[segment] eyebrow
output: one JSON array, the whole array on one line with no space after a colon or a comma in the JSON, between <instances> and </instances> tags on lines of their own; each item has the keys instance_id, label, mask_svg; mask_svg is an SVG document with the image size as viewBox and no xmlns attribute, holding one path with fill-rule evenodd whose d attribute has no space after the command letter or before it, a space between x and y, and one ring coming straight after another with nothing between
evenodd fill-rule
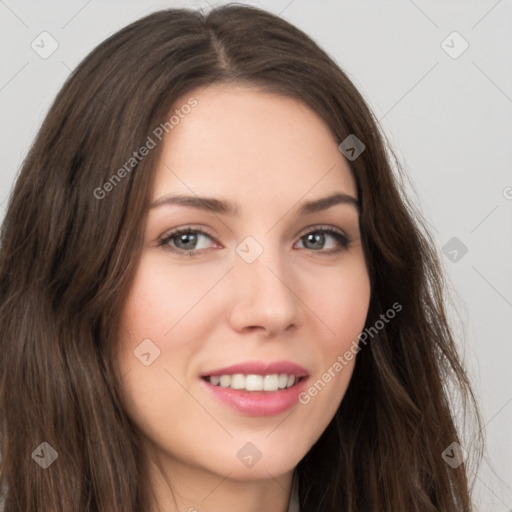
<instances>
[{"instance_id":1,"label":"eyebrow","mask_svg":"<svg viewBox=\"0 0 512 512\"><path fill-rule=\"evenodd\" d=\"M180 195L168 195L160 198L153 202L150 206L151 209L164 205L174 205L174 204L191 207L218 214L231 216L235 216L239 214L239 209L237 205L228 201L207 197ZM359 211L360 204L357 199L345 193L338 192L326 197L313 200L302 203L298 211L298 215L306 215L325 210L339 204L346 204L354 206Z\"/></svg>"}]
</instances>

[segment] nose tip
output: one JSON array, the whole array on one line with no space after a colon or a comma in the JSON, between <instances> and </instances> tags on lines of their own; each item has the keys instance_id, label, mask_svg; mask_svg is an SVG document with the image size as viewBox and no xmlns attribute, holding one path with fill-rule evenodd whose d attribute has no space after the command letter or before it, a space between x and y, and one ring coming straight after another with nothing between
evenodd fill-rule
<instances>
[{"instance_id":1,"label":"nose tip","mask_svg":"<svg viewBox=\"0 0 512 512\"><path fill-rule=\"evenodd\" d=\"M270 259L268 253L266 258L259 256L250 263L239 257L231 274L232 306L230 320L234 329L238 331L260 328L266 331L269 335L288 330L299 325L299 306L297 297L291 285L293 281L290 274L290 269L285 269L283 264L276 258Z\"/></svg>"}]
</instances>

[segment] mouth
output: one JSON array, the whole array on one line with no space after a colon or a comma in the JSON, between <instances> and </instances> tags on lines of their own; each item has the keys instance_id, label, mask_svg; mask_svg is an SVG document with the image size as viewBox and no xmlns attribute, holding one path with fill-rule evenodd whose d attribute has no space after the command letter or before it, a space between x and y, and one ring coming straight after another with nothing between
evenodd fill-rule
<instances>
[{"instance_id":1,"label":"mouth","mask_svg":"<svg viewBox=\"0 0 512 512\"><path fill-rule=\"evenodd\" d=\"M304 367L287 361L280 361L268 363L264 362L252 361L210 371L200 376L210 396L217 400L221 404L246 416L273 416L284 412L297 405L300 394L304 391L309 375Z\"/></svg>"}]
</instances>

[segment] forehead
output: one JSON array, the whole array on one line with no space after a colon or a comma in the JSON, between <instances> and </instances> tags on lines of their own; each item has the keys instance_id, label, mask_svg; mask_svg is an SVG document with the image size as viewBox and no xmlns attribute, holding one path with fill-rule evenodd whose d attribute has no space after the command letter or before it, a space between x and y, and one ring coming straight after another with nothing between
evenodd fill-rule
<instances>
[{"instance_id":1,"label":"forehead","mask_svg":"<svg viewBox=\"0 0 512 512\"><path fill-rule=\"evenodd\" d=\"M350 167L338 149L338 143L326 124L310 107L296 99L269 93L244 85L226 85L212 84L204 88L195 90L177 100L168 115L177 114L179 120L163 137L161 158L156 171L154 197L173 192L218 195L235 195L246 199L248 203L265 199L298 201L303 195L316 196L338 189L357 198L357 191ZM183 108L192 98L196 101L194 108Z\"/></svg>"}]
</instances>

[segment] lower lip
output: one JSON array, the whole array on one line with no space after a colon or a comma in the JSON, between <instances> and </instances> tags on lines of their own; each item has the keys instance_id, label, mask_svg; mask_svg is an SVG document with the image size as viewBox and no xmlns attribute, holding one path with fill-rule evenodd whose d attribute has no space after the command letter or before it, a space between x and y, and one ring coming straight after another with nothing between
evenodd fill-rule
<instances>
[{"instance_id":1,"label":"lower lip","mask_svg":"<svg viewBox=\"0 0 512 512\"><path fill-rule=\"evenodd\" d=\"M219 400L233 409L248 416L273 416L284 412L293 407L298 401L299 395L303 392L306 387L307 378L303 378L292 387L272 392L246 391L216 386L203 379L200 379L210 392Z\"/></svg>"}]
</instances>

